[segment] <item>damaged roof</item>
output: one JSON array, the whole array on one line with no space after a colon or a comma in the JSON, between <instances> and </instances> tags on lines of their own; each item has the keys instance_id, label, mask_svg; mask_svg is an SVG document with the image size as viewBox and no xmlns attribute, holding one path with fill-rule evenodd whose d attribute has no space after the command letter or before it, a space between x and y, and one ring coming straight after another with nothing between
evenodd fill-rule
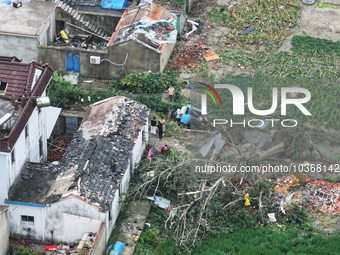
<instances>
[{"instance_id":1,"label":"damaged roof","mask_svg":"<svg viewBox=\"0 0 340 255\"><path fill-rule=\"evenodd\" d=\"M133 40L138 42L149 48L161 53L166 43L175 43L177 38L177 30L173 24L176 22L177 16L158 5L153 3L147 3L149 4L142 5L126 10L122 16L115 30L110 39L108 46L111 46L118 43L130 40Z\"/></svg>"},{"instance_id":2,"label":"damaged roof","mask_svg":"<svg viewBox=\"0 0 340 255\"><path fill-rule=\"evenodd\" d=\"M14 60L10 61L2 61L0 56L0 81L7 84L4 97L8 99L12 99L12 96L19 97L24 94L25 90L29 93L31 92L32 84L34 77L36 68L42 70L45 68L43 66L33 61L30 63L23 63L12 58Z\"/></svg>"},{"instance_id":3,"label":"damaged roof","mask_svg":"<svg viewBox=\"0 0 340 255\"><path fill-rule=\"evenodd\" d=\"M30 63L23 63L15 57L6 57L0 56L0 80L1 84L0 95L0 119L7 114L12 114L11 118L6 123L6 129L3 125L0 130L0 151L5 152L11 151L16 141L24 128L34 109L35 105L33 98L40 97L46 88L53 75L53 71L47 64L43 65L37 63L33 61ZM18 106L16 111L10 100L14 96L17 101L23 95L27 95L27 103Z\"/></svg>"},{"instance_id":4,"label":"damaged roof","mask_svg":"<svg viewBox=\"0 0 340 255\"><path fill-rule=\"evenodd\" d=\"M117 96L96 103L92 105L88 116L84 118L79 130L75 133L74 137L63 157L63 159L59 166L36 164L28 163L25 168L18 181L10 193L9 201L16 201L40 204L52 203L72 195L76 196L90 203L97 205L104 210L110 210L114 197L115 193L119 188L126 169L130 166L130 161L137 137L147 122L149 110L146 106L125 97Z\"/></svg>"}]
</instances>

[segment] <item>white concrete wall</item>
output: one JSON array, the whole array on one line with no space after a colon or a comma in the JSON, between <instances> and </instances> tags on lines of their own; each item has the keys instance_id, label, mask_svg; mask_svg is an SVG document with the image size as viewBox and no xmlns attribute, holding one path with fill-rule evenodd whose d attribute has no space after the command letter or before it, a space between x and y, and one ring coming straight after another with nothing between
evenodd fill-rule
<instances>
[{"instance_id":1,"label":"white concrete wall","mask_svg":"<svg viewBox=\"0 0 340 255\"><path fill-rule=\"evenodd\" d=\"M115 193L115 196L111 206L111 217L109 221L106 221L106 233L107 233L106 237L106 241L108 241L108 240L111 235L111 233L115 225L116 221L118 217L121 206L119 202L120 197L119 196L119 192L118 189Z\"/></svg>"},{"instance_id":2,"label":"white concrete wall","mask_svg":"<svg viewBox=\"0 0 340 255\"><path fill-rule=\"evenodd\" d=\"M43 28L39 38L39 44L42 45L47 45L48 40L49 41L53 41L54 39L54 35L56 31L55 13L53 11L50 17L45 24L44 28ZM48 38L46 37L48 36ZM48 32L48 35L47 34Z\"/></svg>"},{"instance_id":3,"label":"white concrete wall","mask_svg":"<svg viewBox=\"0 0 340 255\"><path fill-rule=\"evenodd\" d=\"M85 217L78 216L70 214L64 213L63 216L64 228L64 232L63 241L66 241L73 242L77 239L81 239L82 235L89 232L96 233L99 231L102 221Z\"/></svg>"},{"instance_id":4,"label":"white concrete wall","mask_svg":"<svg viewBox=\"0 0 340 255\"><path fill-rule=\"evenodd\" d=\"M133 166L132 172L135 167L139 162L141 158L147 142L148 140L148 124L147 124L143 127L143 131L140 132L135 143L134 147L132 151L132 168ZM143 134L145 137L145 143L143 140Z\"/></svg>"},{"instance_id":5,"label":"white concrete wall","mask_svg":"<svg viewBox=\"0 0 340 255\"><path fill-rule=\"evenodd\" d=\"M7 208L0 210L0 255L7 255L8 250L9 246L9 234L8 229L7 212Z\"/></svg>"},{"instance_id":6,"label":"white concrete wall","mask_svg":"<svg viewBox=\"0 0 340 255\"><path fill-rule=\"evenodd\" d=\"M37 107L35 107L27 124L28 130L28 137L25 137L25 128L24 128L15 144L13 148L15 160L12 164L11 152L9 153L0 152L0 205L4 204L4 200L8 198L8 192L9 188L16 180L22 169L27 161L36 162L44 162L47 158L47 131L51 123L47 124L47 120L51 119L51 114L59 115L58 111L49 111L49 108L41 108L40 114ZM43 145L43 156L40 156L39 141L42 137ZM42 96L42 97L46 96L45 91ZM57 120L57 115L53 119Z\"/></svg>"},{"instance_id":7,"label":"white concrete wall","mask_svg":"<svg viewBox=\"0 0 340 255\"><path fill-rule=\"evenodd\" d=\"M44 240L43 232L45 223L44 222L44 215L45 207L38 207L30 205L9 204L8 215L8 221L10 234L17 234L25 236L29 236L36 239ZM30 216L34 216L34 222L28 222L22 221L21 215Z\"/></svg>"},{"instance_id":8,"label":"white concrete wall","mask_svg":"<svg viewBox=\"0 0 340 255\"><path fill-rule=\"evenodd\" d=\"M8 169L10 169L10 153L6 153L0 152L0 205L4 205L4 200L8 198L9 182L9 173Z\"/></svg>"},{"instance_id":9,"label":"white concrete wall","mask_svg":"<svg viewBox=\"0 0 340 255\"><path fill-rule=\"evenodd\" d=\"M52 230L53 232L53 240L60 241L74 241L81 238L81 237L77 231L77 229L73 229L69 228L71 221L70 222L71 216L64 216L66 215L81 216L77 218L77 224L82 227L82 231L87 232L91 232L93 228L93 224L88 224L90 223L89 219L96 220L92 222L105 222L105 217L106 213L101 211L100 209L77 198L72 196L71 196L54 203L46 206L46 217L45 236L48 240L52 239ZM67 234L63 232L68 229ZM68 240L64 240L66 236Z\"/></svg>"}]
</instances>

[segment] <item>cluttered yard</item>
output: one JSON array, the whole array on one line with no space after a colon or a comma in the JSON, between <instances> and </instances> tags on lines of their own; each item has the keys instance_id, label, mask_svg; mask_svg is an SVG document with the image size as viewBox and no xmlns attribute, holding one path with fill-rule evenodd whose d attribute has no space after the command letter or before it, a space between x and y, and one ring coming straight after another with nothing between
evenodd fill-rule
<instances>
[{"instance_id":1,"label":"cluttered yard","mask_svg":"<svg viewBox=\"0 0 340 255\"><path fill-rule=\"evenodd\" d=\"M133 98L151 108L150 120L154 115L158 121L161 116L166 119L164 139L159 140L157 135L150 134L148 149L144 154L142 163L135 172L116 227L108 243L108 254L112 251L117 240L134 249L135 254L340 254L340 103L339 69L340 65L340 5L335 1L318 1L308 5L299 0L256 0L246 1L213 0L195 2L188 16L187 28L180 37L167 68L163 73L140 73L127 75L124 79L106 82L85 83L82 76L77 87L70 85L55 73L49 93L53 104L68 108L86 108L88 104L118 94ZM219 150L211 150L209 156L204 158L200 150L216 133L211 131L209 120L192 114L190 129L184 125L178 125L173 119L172 111L187 104L195 104L195 95L201 91L197 81L209 83L224 82L237 83L244 92L249 84L254 88L259 107L270 108L271 88L298 85L308 89L313 96L307 107L312 113L311 119L304 116L297 110L291 112L287 119L299 119L298 127L291 129L269 126L264 128L219 126L218 131L222 137ZM192 163L208 161L238 166L259 166L259 172L223 176L211 175L200 178L192 175ZM140 208L131 205L147 199L153 203L143 226L134 227L134 216ZM230 119L233 115L227 115L215 107L216 103L208 98L209 116ZM269 174L264 169L270 165L295 170L285 174ZM175 103L168 102L166 93L169 85L175 85ZM159 1L164 7L178 8L183 7L181 1ZM232 98L226 93L219 93L225 106L232 108ZM68 137L55 139L55 147L63 147ZM52 148L51 162L62 156ZM124 238L118 233L123 227L126 231ZM247 111L245 117L249 119L253 116ZM183 74L191 79L182 80Z\"/></svg>"}]
</instances>

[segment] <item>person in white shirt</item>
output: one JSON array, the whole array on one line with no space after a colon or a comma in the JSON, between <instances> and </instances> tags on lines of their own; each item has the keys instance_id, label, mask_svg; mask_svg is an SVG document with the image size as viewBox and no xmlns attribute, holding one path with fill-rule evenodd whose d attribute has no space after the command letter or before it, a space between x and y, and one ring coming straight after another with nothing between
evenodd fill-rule
<instances>
[{"instance_id":1,"label":"person in white shirt","mask_svg":"<svg viewBox=\"0 0 340 255\"><path fill-rule=\"evenodd\" d=\"M169 103L170 102L174 103L175 90L173 86L171 84L168 90L169 99Z\"/></svg>"},{"instance_id":2,"label":"person in white shirt","mask_svg":"<svg viewBox=\"0 0 340 255\"><path fill-rule=\"evenodd\" d=\"M179 107L176 111L176 121L178 122L178 126L180 126L180 122L182 117L181 110Z\"/></svg>"}]
</instances>

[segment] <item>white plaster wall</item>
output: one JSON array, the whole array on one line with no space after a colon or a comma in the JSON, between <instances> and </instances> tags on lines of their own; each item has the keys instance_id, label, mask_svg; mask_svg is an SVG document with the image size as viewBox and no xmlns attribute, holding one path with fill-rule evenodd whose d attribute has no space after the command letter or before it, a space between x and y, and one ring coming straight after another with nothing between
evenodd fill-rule
<instances>
[{"instance_id":1,"label":"white plaster wall","mask_svg":"<svg viewBox=\"0 0 340 255\"><path fill-rule=\"evenodd\" d=\"M44 239L43 232L44 234L44 207L39 207L22 205L10 204L8 211L8 221L10 234L17 234L25 236L29 235L34 238L42 240ZM21 215L30 216L34 216L34 223L30 222L25 222L21 221Z\"/></svg>"},{"instance_id":2,"label":"white plaster wall","mask_svg":"<svg viewBox=\"0 0 340 255\"><path fill-rule=\"evenodd\" d=\"M72 196L46 206L46 217L45 236L48 240L52 239L52 230L53 232L53 240L61 241L65 241L64 238L65 235L64 230L68 228L69 218L64 218L64 214L67 214L76 216L80 216L78 224L83 225L89 224L87 218L97 220L101 222L105 222L105 212L103 212L98 208L83 201L75 197ZM75 232L73 233L69 233L68 236L69 240L73 241L80 238Z\"/></svg>"},{"instance_id":3,"label":"white plaster wall","mask_svg":"<svg viewBox=\"0 0 340 255\"><path fill-rule=\"evenodd\" d=\"M102 221L85 217L78 216L70 214L65 213L63 214L64 232L63 241L66 242L73 242L77 239L81 239L82 235L89 232L96 233L99 231Z\"/></svg>"},{"instance_id":4,"label":"white plaster wall","mask_svg":"<svg viewBox=\"0 0 340 255\"><path fill-rule=\"evenodd\" d=\"M143 127L143 131L140 132L136 141L134 147L132 151L132 162L133 170L135 167L139 162L143 153L146 144L148 140L148 126L147 124ZM143 132L145 132L146 140L146 142L143 142Z\"/></svg>"},{"instance_id":5,"label":"white plaster wall","mask_svg":"<svg viewBox=\"0 0 340 255\"><path fill-rule=\"evenodd\" d=\"M6 255L9 247L9 235L8 228L7 213L7 209L2 209L4 210L0 210L0 255Z\"/></svg>"},{"instance_id":6,"label":"white plaster wall","mask_svg":"<svg viewBox=\"0 0 340 255\"><path fill-rule=\"evenodd\" d=\"M15 160L16 161L12 162L11 157L11 153L8 153L10 157L10 161L9 168L10 166L9 175L9 182L10 186L14 183L18 175L20 174L21 170L26 162L27 158L26 150L25 131L23 130L18 139L16 142L15 146L13 147L12 152L14 149L14 156Z\"/></svg>"},{"instance_id":7,"label":"white plaster wall","mask_svg":"<svg viewBox=\"0 0 340 255\"><path fill-rule=\"evenodd\" d=\"M108 241L108 240L111 235L111 233L115 225L116 221L118 217L121 206L119 202L119 192L118 189L115 193L115 195L114 199L112 203L111 210L111 218L109 222L108 220L106 225L107 229L106 232L108 233L106 236L106 241Z\"/></svg>"},{"instance_id":8,"label":"white plaster wall","mask_svg":"<svg viewBox=\"0 0 340 255\"><path fill-rule=\"evenodd\" d=\"M11 154L7 153L0 152L0 205L4 205L4 200L8 198L9 180L9 171L7 170L11 168L9 166L10 162L10 155Z\"/></svg>"},{"instance_id":9,"label":"white plaster wall","mask_svg":"<svg viewBox=\"0 0 340 255\"><path fill-rule=\"evenodd\" d=\"M56 31L55 13L56 12L52 12L51 16L50 17L46 22L44 28L43 28L39 38L39 44L42 45L47 45L48 40L49 41L53 41L54 39L54 35ZM50 38L47 38L47 32L49 32L48 36ZM49 28L49 31L48 30Z\"/></svg>"},{"instance_id":10,"label":"white plaster wall","mask_svg":"<svg viewBox=\"0 0 340 255\"><path fill-rule=\"evenodd\" d=\"M41 108L40 114L37 107L36 106L28 122L29 138L28 136L29 142L29 161L34 162L42 162L46 160L47 158L47 123L46 123L48 118L47 115L52 113L47 110L47 108ZM40 155L39 146L39 139L42 138L43 144L43 154L42 158ZM46 95L45 91L42 95L44 98Z\"/></svg>"}]
</instances>

